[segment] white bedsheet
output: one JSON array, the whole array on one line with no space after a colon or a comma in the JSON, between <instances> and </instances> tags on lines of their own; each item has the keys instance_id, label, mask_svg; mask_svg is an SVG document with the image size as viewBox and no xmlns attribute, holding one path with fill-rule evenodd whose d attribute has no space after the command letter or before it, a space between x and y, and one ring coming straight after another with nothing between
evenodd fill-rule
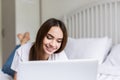
<instances>
[{"instance_id":1,"label":"white bedsheet","mask_svg":"<svg viewBox=\"0 0 120 80\"><path fill-rule=\"evenodd\" d=\"M0 80L13 80L10 76L2 72L0 68Z\"/></svg>"},{"instance_id":2,"label":"white bedsheet","mask_svg":"<svg viewBox=\"0 0 120 80\"><path fill-rule=\"evenodd\" d=\"M98 71L99 75L97 80L120 80L120 66L114 66L104 65L100 65Z\"/></svg>"},{"instance_id":3,"label":"white bedsheet","mask_svg":"<svg viewBox=\"0 0 120 80\"><path fill-rule=\"evenodd\" d=\"M98 72L100 73L100 77L99 75L98 80L120 80L120 44L116 44L118 45L113 46L111 50L111 51L107 57L107 58L103 64L99 66L99 71Z\"/></svg>"}]
</instances>

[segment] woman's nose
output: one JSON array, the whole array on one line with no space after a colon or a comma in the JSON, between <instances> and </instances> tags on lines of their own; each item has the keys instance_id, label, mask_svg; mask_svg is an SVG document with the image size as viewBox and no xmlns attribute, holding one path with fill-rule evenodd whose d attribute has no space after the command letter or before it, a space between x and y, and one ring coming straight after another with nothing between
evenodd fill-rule
<instances>
[{"instance_id":1,"label":"woman's nose","mask_svg":"<svg viewBox=\"0 0 120 80\"><path fill-rule=\"evenodd\" d=\"M50 43L51 46L55 47L56 45L56 41L54 40L53 39Z\"/></svg>"}]
</instances>

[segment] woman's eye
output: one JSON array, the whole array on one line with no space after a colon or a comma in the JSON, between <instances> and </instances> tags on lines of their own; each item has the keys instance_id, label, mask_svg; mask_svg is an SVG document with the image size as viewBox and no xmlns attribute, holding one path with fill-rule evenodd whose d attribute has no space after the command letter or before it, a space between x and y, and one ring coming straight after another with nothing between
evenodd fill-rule
<instances>
[{"instance_id":1,"label":"woman's eye","mask_svg":"<svg viewBox=\"0 0 120 80\"><path fill-rule=\"evenodd\" d=\"M47 39L52 39L52 37L48 35L47 34Z\"/></svg>"},{"instance_id":2,"label":"woman's eye","mask_svg":"<svg viewBox=\"0 0 120 80\"><path fill-rule=\"evenodd\" d=\"M59 40L56 42L61 43L62 43L62 40Z\"/></svg>"}]
</instances>

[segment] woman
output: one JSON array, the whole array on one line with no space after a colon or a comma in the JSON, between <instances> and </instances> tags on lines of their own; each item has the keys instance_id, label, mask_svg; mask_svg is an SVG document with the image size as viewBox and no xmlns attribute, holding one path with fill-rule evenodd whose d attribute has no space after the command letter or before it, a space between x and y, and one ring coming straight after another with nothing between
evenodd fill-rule
<instances>
[{"instance_id":1,"label":"woman","mask_svg":"<svg viewBox=\"0 0 120 80\"><path fill-rule=\"evenodd\" d=\"M38 31L35 42L33 43L28 43L20 47L16 52L11 68L16 72L15 76L14 74L14 80L16 80L16 73L17 74L18 70L19 62L28 61L44 60L67 60L67 58L64 52L63 53L63 49L64 49L67 42L67 31L65 26L63 22L54 18L50 18L52 19L49 19L44 23L43 24Z\"/></svg>"}]
</instances>

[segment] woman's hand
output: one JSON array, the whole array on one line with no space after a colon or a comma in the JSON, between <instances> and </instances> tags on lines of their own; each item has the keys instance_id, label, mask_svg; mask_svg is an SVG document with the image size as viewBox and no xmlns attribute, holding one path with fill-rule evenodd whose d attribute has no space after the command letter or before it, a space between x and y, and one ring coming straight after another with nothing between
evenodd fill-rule
<instances>
[{"instance_id":1,"label":"woman's hand","mask_svg":"<svg viewBox=\"0 0 120 80\"><path fill-rule=\"evenodd\" d=\"M17 80L17 73L15 72L14 76L14 80Z\"/></svg>"}]
</instances>

